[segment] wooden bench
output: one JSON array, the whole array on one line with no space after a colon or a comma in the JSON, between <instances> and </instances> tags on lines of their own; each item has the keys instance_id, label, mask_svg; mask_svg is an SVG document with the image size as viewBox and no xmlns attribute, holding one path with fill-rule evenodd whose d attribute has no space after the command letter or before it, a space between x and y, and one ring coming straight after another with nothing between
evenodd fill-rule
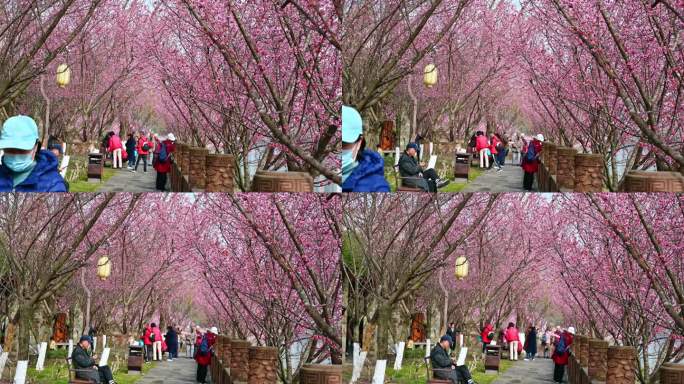
<instances>
[{"instance_id":1,"label":"wooden bench","mask_svg":"<svg viewBox=\"0 0 684 384\"><path fill-rule=\"evenodd\" d=\"M401 177L399 172L399 168L398 164L393 166L395 181L396 192L425 192L421 188L409 187L403 185L403 180L412 178L416 177Z\"/></svg>"},{"instance_id":2,"label":"wooden bench","mask_svg":"<svg viewBox=\"0 0 684 384\"><path fill-rule=\"evenodd\" d=\"M76 373L78 370L74 368L73 367L71 363L73 361L69 355L66 359L66 360L69 376L68 380L68 384L91 384L93 383L89 380L76 378Z\"/></svg>"},{"instance_id":3,"label":"wooden bench","mask_svg":"<svg viewBox=\"0 0 684 384\"><path fill-rule=\"evenodd\" d=\"M452 369L432 369L429 355L428 357L427 355L424 360L427 372L427 379L426 384L452 384L451 380L443 379L438 379L434 378L434 371L452 371Z\"/></svg>"}]
</instances>

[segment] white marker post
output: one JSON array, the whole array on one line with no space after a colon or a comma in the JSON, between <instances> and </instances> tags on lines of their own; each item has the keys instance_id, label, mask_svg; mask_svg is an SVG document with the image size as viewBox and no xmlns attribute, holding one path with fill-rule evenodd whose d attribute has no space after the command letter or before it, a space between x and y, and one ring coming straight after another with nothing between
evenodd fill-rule
<instances>
[{"instance_id":1,"label":"white marker post","mask_svg":"<svg viewBox=\"0 0 684 384\"><path fill-rule=\"evenodd\" d=\"M93 340L92 351L95 352L96 352L97 348L97 336L93 336Z\"/></svg>"},{"instance_id":2,"label":"white marker post","mask_svg":"<svg viewBox=\"0 0 684 384\"><path fill-rule=\"evenodd\" d=\"M399 163L400 155L401 155L401 151L399 147L396 147L395 150L395 157L394 164L396 167Z\"/></svg>"},{"instance_id":3,"label":"white marker post","mask_svg":"<svg viewBox=\"0 0 684 384\"><path fill-rule=\"evenodd\" d=\"M9 352L4 352L0 354L0 377L2 377L2 374L4 370L4 368L8 359Z\"/></svg>"},{"instance_id":4,"label":"white marker post","mask_svg":"<svg viewBox=\"0 0 684 384\"><path fill-rule=\"evenodd\" d=\"M108 358L110 353L110 348L104 348L98 365L101 366L106 366L108 362Z\"/></svg>"},{"instance_id":5,"label":"white marker post","mask_svg":"<svg viewBox=\"0 0 684 384\"><path fill-rule=\"evenodd\" d=\"M103 335L102 338L102 343L103 345L102 344L103 349L107 347L107 339L106 335Z\"/></svg>"},{"instance_id":6,"label":"white marker post","mask_svg":"<svg viewBox=\"0 0 684 384\"><path fill-rule=\"evenodd\" d=\"M73 340L71 339L69 339L68 349L67 356L68 357L70 358L72 355L74 346L73 345Z\"/></svg>"},{"instance_id":7,"label":"white marker post","mask_svg":"<svg viewBox=\"0 0 684 384\"><path fill-rule=\"evenodd\" d=\"M463 347L464 342L464 338L463 334L459 334L459 347Z\"/></svg>"},{"instance_id":8,"label":"white marker post","mask_svg":"<svg viewBox=\"0 0 684 384\"><path fill-rule=\"evenodd\" d=\"M38 359L36 365L36 371L40 371L44 370L44 364L46 355L47 347L47 342L41 342L39 346L39 354Z\"/></svg>"},{"instance_id":9,"label":"white marker post","mask_svg":"<svg viewBox=\"0 0 684 384\"><path fill-rule=\"evenodd\" d=\"M425 357L429 357L430 355L430 347L431 347L430 343L430 339L427 339L426 342L426 348Z\"/></svg>"},{"instance_id":10,"label":"white marker post","mask_svg":"<svg viewBox=\"0 0 684 384\"><path fill-rule=\"evenodd\" d=\"M404 354L405 342L404 343L403 341L396 344L396 356L394 364L394 370L400 370L402 366L403 354Z\"/></svg>"},{"instance_id":11,"label":"white marker post","mask_svg":"<svg viewBox=\"0 0 684 384\"><path fill-rule=\"evenodd\" d=\"M29 362L26 360L22 361L18 361L17 363L13 384L25 384L27 371Z\"/></svg>"},{"instance_id":12,"label":"white marker post","mask_svg":"<svg viewBox=\"0 0 684 384\"><path fill-rule=\"evenodd\" d=\"M387 360L377 360L373 378L372 383L373 384L384 384L384 379Z\"/></svg>"}]
</instances>

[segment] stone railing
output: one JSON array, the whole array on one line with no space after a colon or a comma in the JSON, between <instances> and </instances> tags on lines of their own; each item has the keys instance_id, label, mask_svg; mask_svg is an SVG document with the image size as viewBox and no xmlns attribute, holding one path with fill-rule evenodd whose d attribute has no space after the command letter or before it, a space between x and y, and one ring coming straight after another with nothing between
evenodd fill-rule
<instances>
[{"instance_id":1,"label":"stone railing","mask_svg":"<svg viewBox=\"0 0 684 384\"><path fill-rule=\"evenodd\" d=\"M538 176L538 182L539 190L543 192L602 192L604 184L604 166L602 154L580 154L573 148L559 146L553 143L545 142L543 148ZM630 171L626 174L621 190L625 192L684 192L684 177L680 173L672 172L642 171Z\"/></svg>"},{"instance_id":2,"label":"stone railing","mask_svg":"<svg viewBox=\"0 0 684 384\"><path fill-rule=\"evenodd\" d=\"M603 340L590 338L579 334L574 339L568 364L568 384L591 384L595 383L616 384L634 384L636 380L636 360L637 356L635 347L609 346L608 342Z\"/></svg>"},{"instance_id":3,"label":"stone railing","mask_svg":"<svg viewBox=\"0 0 684 384\"><path fill-rule=\"evenodd\" d=\"M541 192L602 192L604 183L603 156L596 154L581 154L572 148L558 146L553 143L545 142L543 148L540 159L541 163L538 175L538 187Z\"/></svg>"},{"instance_id":4,"label":"stone railing","mask_svg":"<svg viewBox=\"0 0 684 384\"><path fill-rule=\"evenodd\" d=\"M278 380L278 349L274 347L253 347L249 341L231 339L226 336L219 336L214 346L214 354L210 368L212 383L217 384L276 384ZM342 382L342 365L304 365L301 370L300 377L300 384L337 384Z\"/></svg>"},{"instance_id":5,"label":"stone railing","mask_svg":"<svg viewBox=\"0 0 684 384\"><path fill-rule=\"evenodd\" d=\"M233 171L234 159L232 155L222 154L210 154L206 148L194 147L181 143L176 143L176 150L170 173L171 190L174 192L190 192L194 191L215 192L234 192L234 175Z\"/></svg>"}]
</instances>

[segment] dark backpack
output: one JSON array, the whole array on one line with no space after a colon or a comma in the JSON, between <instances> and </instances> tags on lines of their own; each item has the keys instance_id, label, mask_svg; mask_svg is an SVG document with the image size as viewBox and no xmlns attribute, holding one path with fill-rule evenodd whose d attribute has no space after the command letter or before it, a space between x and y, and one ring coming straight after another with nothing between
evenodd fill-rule
<instances>
[{"instance_id":1,"label":"dark backpack","mask_svg":"<svg viewBox=\"0 0 684 384\"><path fill-rule=\"evenodd\" d=\"M149 340L152 342L156 341L155 340L155 335L152 331L149 336Z\"/></svg>"},{"instance_id":2,"label":"dark backpack","mask_svg":"<svg viewBox=\"0 0 684 384\"><path fill-rule=\"evenodd\" d=\"M199 354L203 356L206 356L208 353L209 355L209 349L208 340L206 335L205 334L202 338L202 340L199 347Z\"/></svg>"},{"instance_id":3,"label":"dark backpack","mask_svg":"<svg viewBox=\"0 0 684 384\"><path fill-rule=\"evenodd\" d=\"M530 161L534 161L536 158L536 150L534 145L532 141L530 141L530 142L528 145L526 157L526 160L532 162Z\"/></svg>"},{"instance_id":4,"label":"dark backpack","mask_svg":"<svg viewBox=\"0 0 684 384\"><path fill-rule=\"evenodd\" d=\"M144 151L148 151L150 148L150 146L148 142L146 140L143 144L142 148Z\"/></svg>"},{"instance_id":5,"label":"dark backpack","mask_svg":"<svg viewBox=\"0 0 684 384\"><path fill-rule=\"evenodd\" d=\"M559 354L564 354L567 350L568 349L566 344L565 337L564 335L561 335L557 344L556 345L555 352Z\"/></svg>"},{"instance_id":6,"label":"dark backpack","mask_svg":"<svg viewBox=\"0 0 684 384\"><path fill-rule=\"evenodd\" d=\"M161 143L160 148L160 150L157 157L159 161L160 162L164 163L165 162L168 160L168 156L167 147L165 143Z\"/></svg>"}]
</instances>

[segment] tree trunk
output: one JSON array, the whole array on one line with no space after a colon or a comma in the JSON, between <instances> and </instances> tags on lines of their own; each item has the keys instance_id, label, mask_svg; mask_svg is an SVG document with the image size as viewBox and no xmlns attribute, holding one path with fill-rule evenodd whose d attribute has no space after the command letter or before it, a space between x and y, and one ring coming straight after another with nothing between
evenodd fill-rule
<instances>
[{"instance_id":1,"label":"tree trunk","mask_svg":"<svg viewBox=\"0 0 684 384\"><path fill-rule=\"evenodd\" d=\"M391 324L391 319L392 311L390 306L384 305L378 308L377 333L377 344L376 348L377 354L377 359L384 359L387 357L389 341L389 331Z\"/></svg>"}]
</instances>

